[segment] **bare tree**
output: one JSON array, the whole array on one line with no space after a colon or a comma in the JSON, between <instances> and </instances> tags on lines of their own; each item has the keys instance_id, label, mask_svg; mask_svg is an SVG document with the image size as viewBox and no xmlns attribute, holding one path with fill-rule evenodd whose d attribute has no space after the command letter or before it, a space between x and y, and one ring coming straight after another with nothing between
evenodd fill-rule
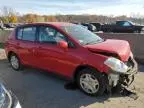
<instances>
[{"instance_id":1,"label":"bare tree","mask_svg":"<svg viewBox=\"0 0 144 108\"><path fill-rule=\"evenodd\" d=\"M13 22L16 22L17 16L17 12L13 9L10 7L5 6L0 9L1 17L4 23L9 23L14 21L12 19L16 20Z\"/></svg>"}]
</instances>

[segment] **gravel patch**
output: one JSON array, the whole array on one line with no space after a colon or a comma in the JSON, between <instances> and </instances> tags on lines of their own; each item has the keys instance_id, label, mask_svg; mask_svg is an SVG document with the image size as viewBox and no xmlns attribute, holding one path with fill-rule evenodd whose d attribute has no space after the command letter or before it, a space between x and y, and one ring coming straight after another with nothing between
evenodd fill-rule
<instances>
[{"instance_id":1,"label":"gravel patch","mask_svg":"<svg viewBox=\"0 0 144 108\"><path fill-rule=\"evenodd\" d=\"M4 51L4 49L0 49L0 60L6 59L5 49Z\"/></svg>"}]
</instances>

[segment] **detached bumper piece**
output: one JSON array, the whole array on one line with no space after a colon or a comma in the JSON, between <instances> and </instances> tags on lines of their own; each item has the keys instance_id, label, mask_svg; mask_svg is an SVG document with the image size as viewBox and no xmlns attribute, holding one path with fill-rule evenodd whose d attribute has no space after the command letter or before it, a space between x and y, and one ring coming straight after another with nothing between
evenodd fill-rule
<instances>
[{"instance_id":1,"label":"detached bumper piece","mask_svg":"<svg viewBox=\"0 0 144 108\"><path fill-rule=\"evenodd\" d=\"M118 85L119 84L121 84L128 87L134 80L134 76L138 71L138 66L136 61L130 57L128 61L125 63L129 68L127 72L125 73L117 74L117 72L115 72L112 70L110 70L111 74L110 73L108 77L109 81L109 85L112 87L114 87Z\"/></svg>"}]
</instances>

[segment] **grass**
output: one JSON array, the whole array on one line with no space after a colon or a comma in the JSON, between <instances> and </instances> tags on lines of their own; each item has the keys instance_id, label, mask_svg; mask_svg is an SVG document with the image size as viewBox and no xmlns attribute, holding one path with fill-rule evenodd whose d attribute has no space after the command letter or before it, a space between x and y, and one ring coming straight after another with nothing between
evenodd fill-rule
<instances>
[{"instance_id":1,"label":"grass","mask_svg":"<svg viewBox=\"0 0 144 108\"><path fill-rule=\"evenodd\" d=\"M0 50L2 48L3 50L4 46L4 43L0 43Z\"/></svg>"}]
</instances>

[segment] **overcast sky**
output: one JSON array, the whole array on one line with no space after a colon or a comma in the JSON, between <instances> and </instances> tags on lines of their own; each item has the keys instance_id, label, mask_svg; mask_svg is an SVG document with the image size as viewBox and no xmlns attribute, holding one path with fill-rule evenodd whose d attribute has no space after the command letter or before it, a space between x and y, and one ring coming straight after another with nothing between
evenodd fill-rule
<instances>
[{"instance_id":1,"label":"overcast sky","mask_svg":"<svg viewBox=\"0 0 144 108\"><path fill-rule=\"evenodd\" d=\"M20 14L31 13L35 13L43 15L44 14L48 15L51 14L89 14L108 15L112 15L116 16L119 15L123 15L123 14L128 16L134 14L139 14L144 16L144 0L0 0L0 7L6 6L14 8L16 11L22 13Z\"/></svg>"}]
</instances>

